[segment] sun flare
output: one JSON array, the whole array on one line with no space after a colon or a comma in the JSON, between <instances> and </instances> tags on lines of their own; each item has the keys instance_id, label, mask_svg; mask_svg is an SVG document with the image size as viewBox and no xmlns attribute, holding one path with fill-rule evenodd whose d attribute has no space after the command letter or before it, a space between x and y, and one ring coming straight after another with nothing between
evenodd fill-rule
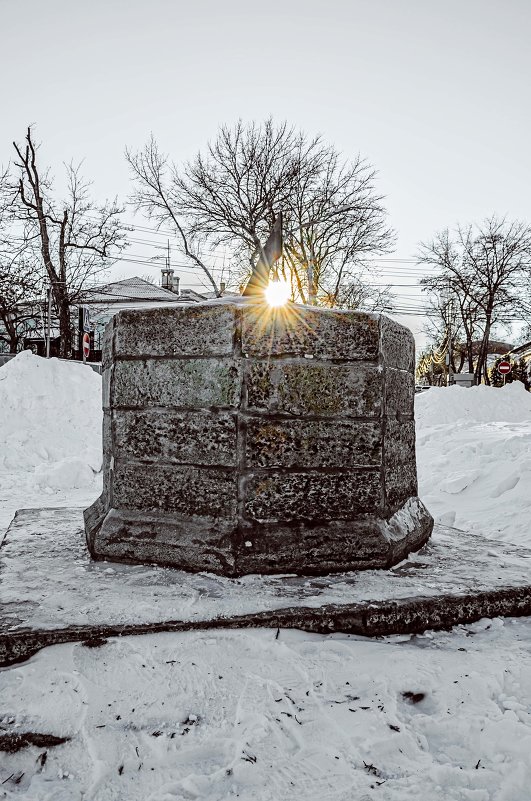
<instances>
[{"instance_id":1,"label":"sun flare","mask_svg":"<svg viewBox=\"0 0 531 801\"><path fill-rule=\"evenodd\" d=\"M275 307L283 306L290 298L291 290L287 281L283 280L275 280L270 281L265 291L265 298L270 306Z\"/></svg>"}]
</instances>

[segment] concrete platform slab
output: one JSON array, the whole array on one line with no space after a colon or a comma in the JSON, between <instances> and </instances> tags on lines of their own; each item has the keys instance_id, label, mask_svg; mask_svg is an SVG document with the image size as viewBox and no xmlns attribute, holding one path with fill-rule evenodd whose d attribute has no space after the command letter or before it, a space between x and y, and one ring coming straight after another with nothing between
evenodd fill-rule
<instances>
[{"instance_id":1,"label":"concrete platform slab","mask_svg":"<svg viewBox=\"0 0 531 801\"><path fill-rule=\"evenodd\" d=\"M0 549L0 666L25 659L44 646L64 642L149 632L221 627L288 627L323 633L341 631L370 636L417 632L431 628L444 628L486 617L531 615L531 551L437 525L430 543L392 569L344 573L321 577L253 575L232 579L206 573L193 574L151 565L130 565L91 560L85 546L82 509L56 509L30 509L17 512Z\"/></svg>"}]
</instances>

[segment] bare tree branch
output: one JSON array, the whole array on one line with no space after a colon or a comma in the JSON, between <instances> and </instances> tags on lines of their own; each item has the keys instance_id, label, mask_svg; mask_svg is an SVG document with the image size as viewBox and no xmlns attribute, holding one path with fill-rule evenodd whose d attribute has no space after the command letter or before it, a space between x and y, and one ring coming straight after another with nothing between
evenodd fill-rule
<instances>
[{"instance_id":1,"label":"bare tree branch","mask_svg":"<svg viewBox=\"0 0 531 801\"><path fill-rule=\"evenodd\" d=\"M61 344L60 352L63 357L71 357L72 329L70 317L70 305L78 301L84 288L111 265L113 258L126 246L125 229L120 218L123 210L115 200L100 206L92 201L88 193L89 184L80 177L79 168L67 167L68 191L65 200L56 200L52 182L47 171L42 172L38 165L37 148L33 140L32 129L27 128L25 148L13 143L18 159L14 164L16 172L4 193L12 222L21 226L26 243L31 242L35 255L37 246L40 253L40 259L51 287L59 321Z\"/></svg>"},{"instance_id":2,"label":"bare tree branch","mask_svg":"<svg viewBox=\"0 0 531 801\"><path fill-rule=\"evenodd\" d=\"M418 259L420 263L437 268L439 272L434 276L420 281L424 288L440 298L445 292L454 298L459 312L461 326L465 333L467 357L471 373L473 365L473 341L479 336L480 344L474 371L477 384L483 379L488 384L487 358L493 330L496 325L507 325L513 320L528 314L531 267L531 227L520 221L510 222L494 215L477 225L459 226L452 234L447 230L441 232L430 242L421 244Z\"/></svg>"},{"instance_id":3,"label":"bare tree branch","mask_svg":"<svg viewBox=\"0 0 531 801\"><path fill-rule=\"evenodd\" d=\"M241 120L232 127L222 125L215 140L180 170L161 154L153 137L139 154L126 154L133 173L136 189L133 197L136 208L155 221L158 226L171 224L181 238L185 254L215 282L200 253L200 245L211 248L223 245L230 249L233 262L241 267L241 281L245 282L263 255L262 247L280 211L284 216L285 253L295 297L301 300L315 297L328 304L333 297L338 304L344 286L360 276L364 257L390 251L394 234L387 226L383 200L375 191L376 172L358 156L351 164L342 161L337 151L323 143L319 137L311 138L284 123L276 126L271 118L260 125L255 123L245 125Z\"/></svg>"}]
</instances>

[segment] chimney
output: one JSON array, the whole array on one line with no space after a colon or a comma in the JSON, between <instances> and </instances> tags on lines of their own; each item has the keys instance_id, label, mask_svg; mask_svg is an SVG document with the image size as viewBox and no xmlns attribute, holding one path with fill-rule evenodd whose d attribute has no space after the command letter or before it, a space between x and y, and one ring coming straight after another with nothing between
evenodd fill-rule
<instances>
[{"instance_id":1,"label":"chimney","mask_svg":"<svg viewBox=\"0 0 531 801\"><path fill-rule=\"evenodd\" d=\"M223 296L225 292L226 285L225 282L220 282L220 296Z\"/></svg>"},{"instance_id":2,"label":"chimney","mask_svg":"<svg viewBox=\"0 0 531 801\"><path fill-rule=\"evenodd\" d=\"M173 269L166 267L161 270L162 276L162 280L161 284L162 288L167 289L165 290L173 291L173 287L174 279L173 277L174 273Z\"/></svg>"},{"instance_id":3,"label":"chimney","mask_svg":"<svg viewBox=\"0 0 531 801\"><path fill-rule=\"evenodd\" d=\"M170 242L168 239L167 250L167 254L165 258L165 267L161 269L162 277L162 281L161 285L165 289L175 293L175 294L180 295L180 278L175 276L174 275L174 271L170 266L171 261L170 246Z\"/></svg>"}]
</instances>

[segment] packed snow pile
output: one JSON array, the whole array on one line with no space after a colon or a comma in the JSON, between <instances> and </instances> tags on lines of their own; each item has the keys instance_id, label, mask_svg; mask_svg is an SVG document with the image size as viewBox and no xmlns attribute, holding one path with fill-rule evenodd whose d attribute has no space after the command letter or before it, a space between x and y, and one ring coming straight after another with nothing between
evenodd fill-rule
<instances>
[{"instance_id":1,"label":"packed snow pile","mask_svg":"<svg viewBox=\"0 0 531 801\"><path fill-rule=\"evenodd\" d=\"M527 392L521 382L514 382L501 389L483 386L468 388L432 388L416 397L417 457L419 477L419 494L437 522L476 532L484 536L531 547L531 393Z\"/></svg>"},{"instance_id":2,"label":"packed snow pile","mask_svg":"<svg viewBox=\"0 0 531 801\"><path fill-rule=\"evenodd\" d=\"M3 487L25 485L49 492L95 486L95 476L101 469L102 460L101 447L101 377L89 367L80 363L41 358L25 350L0 368L0 478Z\"/></svg>"},{"instance_id":3,"label":"packed snow pile","mask_svg":"<svg viewBox=\"0 0 531 801\"><path fill-rule=\"evenodd\" d=\"M495 388L483 385L475 387L465 388L454 385L450 387L433 387L417 395L415 401L415 415L418 429L436 425L451 425L462 422L470 424L501 422L514 422L531 421L531 393L526 391L522 382L517 381L506 385L504 388Z\"/></svg>"}]
</instances>

